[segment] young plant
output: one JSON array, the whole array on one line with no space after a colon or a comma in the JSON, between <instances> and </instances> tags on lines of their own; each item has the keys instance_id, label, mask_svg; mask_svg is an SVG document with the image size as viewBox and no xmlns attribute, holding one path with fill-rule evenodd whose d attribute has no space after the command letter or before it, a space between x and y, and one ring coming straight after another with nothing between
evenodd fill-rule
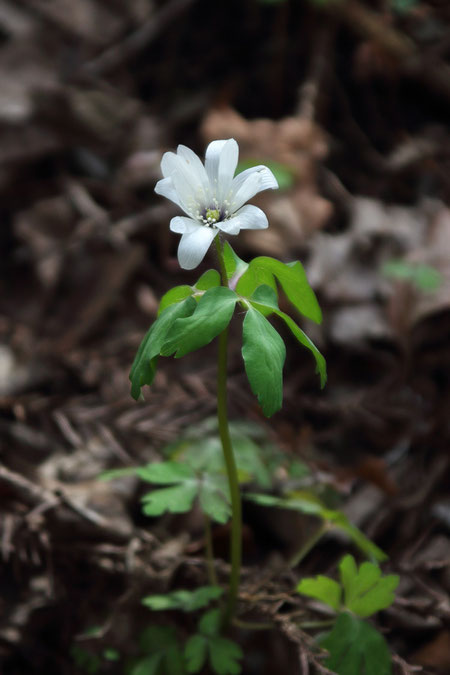
<instances>
[{"instance_id":1,"label":"young plant","mask_svg":"<svg viewBox=\"0 0 450 675\"><path fill-rule=\"evenodd\" d=\"M278 188L277 180L269 168L262 165L251 167L234 176L238 161L238 145L234 139L213 141L207 148L205 166L189 148L179 145L177 153L167 152L161 162L163 177L154 190L177 204L187 215L172 218L169 229L182 235L178 249L178 260L183 269L195 269L214 240L219 271L209 270L193 285L179 286L168 291L161 300L158 317L141 343L130 373L132 396L139 400L143 386L153 384L159 356L180 358L218 339L217 416L227 482L223 481L221 472L213 474L171 462L148 465L139 475L148 482L171 486L155 490L145 497L145 512L154 516L167 510L178 512L188 509L196 497L207 515L220 522L226 522L231 511L231 569L228 593L220 617L220 628L228 626L234 616L239 586L241 559L241 498L238 473L230 435L227 408L227 361L228 327L236 308L244 314L242 355L247 376L264 414L269 417L282 407L283 373L286 352L283 338L268 320L269 315L281 319L301 345L307 348L314 357L322 387L327 379L325 361L319 351L290 315L279 309L278 294L280 286L295 311L316 322L321 322L321 310L299 261L286 264L270 257L257 257L248 264L239 258L228 243L222 241L222 234L237 235L241 229L265 229L269 224L261 208L244 204L261 190Z\"/></svg>"},{"instance_id":2,"label":"young plant","mask_svg":"<svg viewBox=\"0 0 450 675\"><path fill-rule=\"evenodd\" d=\"M319 644L330 653L325 665L331 670L342 675L388 675L392 672L390 652L383 636L369 623L363 620L390 606L394 600L394 592L400 580L397 575L383 575L378 565L365 561L358 569L354 558L347 554L339 563L340 583L331 578L321 575L311 578L305 578L297 585L297 592L316 599L328 605L336 614L332 630L319 639Z\"/></svg>"}]
</instances>

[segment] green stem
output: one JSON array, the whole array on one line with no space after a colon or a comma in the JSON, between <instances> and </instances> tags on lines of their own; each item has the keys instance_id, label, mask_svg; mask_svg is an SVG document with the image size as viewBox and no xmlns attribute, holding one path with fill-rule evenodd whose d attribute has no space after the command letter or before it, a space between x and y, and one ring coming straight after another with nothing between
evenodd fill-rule
<instances>
[{"instance_id":1,"label":"green stem","mask_svg":"<svg viewBox=\"0 0 450 675\"><path fill-rule=\"evenodd\" d=\"M324 521L319 527L306 541L297 553L293 555L289 563L289 567L296 567L306 556L318 542L327 531L329 526L328 522Z\"/></svg>"},{"instance_id":2,"label":"green stem","mask_svg":"<svg viewBox=\"0 0 450 675\"><path fill-rule=\"evenodd\" d=\"M227 405L227 360L228 326L219 336L217 391L217 407L219 434L222 446L226 468L230 492L232 516L231 521L231 568L228 595L222 617L222 624L224 628L228 627L234 615L238 596L242 551L242 513L241 498L236 464L229 431ZM223 251L219 236L215 239L223 285L228 287L228 282L223 255Z\"/></svg>"}]
</instances>

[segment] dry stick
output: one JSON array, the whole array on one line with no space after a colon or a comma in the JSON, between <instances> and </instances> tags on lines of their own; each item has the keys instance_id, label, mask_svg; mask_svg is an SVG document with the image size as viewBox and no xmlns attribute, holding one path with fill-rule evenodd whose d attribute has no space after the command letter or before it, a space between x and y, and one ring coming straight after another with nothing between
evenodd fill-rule
<instances>
[{"instance_id":1,"label":"dry stick","mask_svg":"<svg viewBox=\"0 0 450 675\"><path fill-rule=\"evenodd\" d=\"M87 521L94 526L106 536L117 541L128 542L130 538L130 533L123 533L112 523L110 523L99 514L91 509L76 503L59 489L57 493L37 485L21 475L8 469L4 466L0 466L0 484L3 484L12 489L24 503L33 508L33 512L40 513L50 510L54 510L57 506L65 505L82 519ZM55 517L61 519L57 511L55 511Z\"/></svg>"},{"instance_id":2,"label":"dry stick","mask_svg":"<svg viewBox=\"0 0 450 675\"><path fill-rule=\"evenodd\" d=\"M99 56L86 64L81 68L81 72L90 76L102 76L116 67L125 63L131 58L147 47L151 41L157 37L167 25L177 18L180 14L192 4L196 0L172 0L172 2L163 5L160 11L148 18L141 27L123 40L107 49Z\"/></svg>"}]
</instances>

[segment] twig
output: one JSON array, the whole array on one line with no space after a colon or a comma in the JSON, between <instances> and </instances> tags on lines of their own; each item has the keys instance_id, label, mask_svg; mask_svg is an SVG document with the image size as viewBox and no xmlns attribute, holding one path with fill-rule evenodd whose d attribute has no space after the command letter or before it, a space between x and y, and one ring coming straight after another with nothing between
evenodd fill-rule
<instances>
[{"instance_id":1,"label":"twig","mask_svg":"<svg viewBox=\"0 0 450 675\"><path fill-rule=\"evenodd\" d=\"M54 507L64 505L82 519L88 522L110 539L126 542L130 539L129 533L123 532L95 511L77 503L60 489L52 491L35 484L23 476L0 465L0 482L8 487L26 504L33 508L28 516L53 510L55 518L67 525L66 521L61 512Z\"/></svg>"}]
</instances>

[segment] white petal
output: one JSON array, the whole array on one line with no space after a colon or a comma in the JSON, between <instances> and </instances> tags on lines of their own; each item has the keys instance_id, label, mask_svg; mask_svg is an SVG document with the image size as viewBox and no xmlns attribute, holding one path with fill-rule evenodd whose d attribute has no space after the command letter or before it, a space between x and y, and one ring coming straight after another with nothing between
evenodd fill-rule
<instances>
[{"instance_id":1,"label":"white petal","mask_svg":"<svg viewBox=\"0 0 450 675\"><path fill-rule=\"evenodd\" d=\"M205 159L205 167L212 190L213 195L215 194L220 203L228 195L236 168L238 162L239 150L237 142L232 138L227 140L217 140L210 143L207 148Z\"/></svg>"},{"instance_id":2,"label":"white petal","mask_svg":"<svg viewBox=\"0 0 450 675\"><path fill-rule=\"evenodd\" d=\"M237 175L232 182L232 210L237 209L247 201L262 190L278 188L278 183L275 177L268 167L262 165L250 168Z\"/></svg>"},{"instance_id":3,"label":"white petal","mask_svg":"<svg viewBox=\"0 0 450 675\"><path fill-rule=\"evenodd\" d=\"M241 227L240 223L238 218L234 217L227 220L215 223L215 226L224 232L228 234L235 235L239 234Z\"/></svg>"},{"instance_id":4,"label":"white petal","mask_svg":"<svg viewBox=\"0 0 450 675\"><path fill-rule=\"evenodd\" d=\"M161 160L161 169L162 173L165 178L171 175L175 169L176 171L180 161L176 154L172 152L165 152Z\"/></svg>"},{"instance_id":5,"label":"white petal","mask_svg":"<svg viewBox=\"0 0 450 675\"><path fill-rule=\"evenodd\" d=\"M178 259L181 267L188 270L196 268L203 259L208 249L214 238L218 233L217 229L199 225L194 231L183 233L178 249Z\"/></svg>"},{"instance_id":6,"label":"white petal","mask_svg":"<svg viewBox=\"0 0 450 675\"><path fill-rule=\"evenodd\" d=\"M194 153L184 146L178 146L178 154L170 152L165 153L161 161L161 169L164 177L171 177L176 191L185 210L190 202L197 202L203 207L209 205L210 197L209 183L206 172L198 157ZM187 209L189 213L193 209Z\"/></svg>"},{"instance_id":7,"label":"white petal","mask_svg":"<svg viewBox=\"0 0 450 675\"><path fill-rule=\"evenodd\" d=\"M203 164L197 155L189 148L183 145L179 145L177 149L177 154L184 161L186 170L188 171L193 181L203 187L205 191L209 191L209 182L207 173Z\"/></svg>"},{"instance_id":8,"label":"white petal","mask_svg":"<svg viewBox=\"0 0 450 675\"><path fill-rule=\"evenodd\" d=\"M177 216L172 218L170 222L170 231L177 233L182 234L191 232L202 226L196 221L190 218L182 216Z\"/></svg>"},{"instance_id":9,"label":"white petal","mask_svg":"<svg viewBox=\"0 0 450 675\"><path fill-rule=\"evenodd\" d=\"M268 226L268 221L264 212L259 208L253 205L246 205L237 211L234 217L228 222L232 222L236 221L236 225L241 229L266 229Z\"/></svg>"},{"instance_id":10,"label":"white petal","mask_svg":"<svg viewBox=\"0 0 450 675\"><path fill-rule=\"evenodd\" d=\"M177 192L175 188L171 177L167 177L162 179L158 181L155 187L155 192L160 195L165 197L173 202L182 208L181 202Z\"/></svg>"}]
</instances>

